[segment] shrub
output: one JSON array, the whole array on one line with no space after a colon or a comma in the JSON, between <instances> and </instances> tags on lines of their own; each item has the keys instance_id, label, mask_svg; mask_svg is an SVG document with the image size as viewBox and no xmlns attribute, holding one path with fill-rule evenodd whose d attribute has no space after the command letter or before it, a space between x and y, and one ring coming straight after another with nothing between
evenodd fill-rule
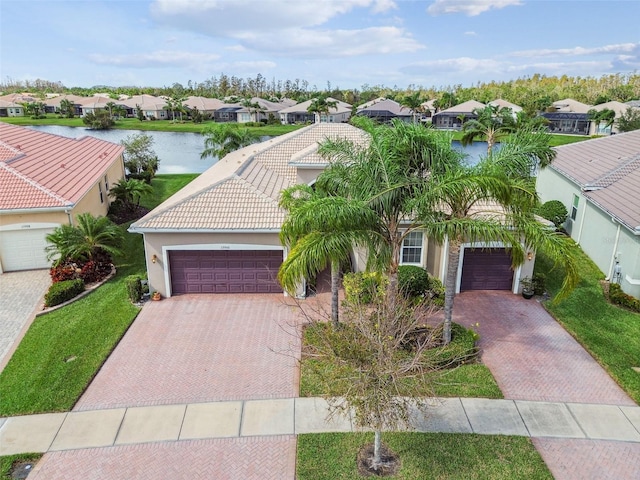
<instances>
[{"instance_id":1,"label":"shrub","mask_svg":"<svg viewBox=\"0 0 640 480\"><path fill-rule=\"evenodd\" d=\"M539 273L534 273L532 277L532 282L533 286L534 294L538 296L543 295L546 291L546 275Z\"/></svg>"},{"instance_id":2,"label":"shrub","mask_svg":"<svg viewBox=\"0 0 640 480\"><path fill-rule=\"evenodd\" d=\"M79 276L83 280L85 284L96 282L100 279L100 275L98 271L98 264L94 261L87 261L82 267Z\"/></svg>"},{"instance_id":3,"label":"shrub","mask_svg":"<svg viewBox=\"0 0 640 480\"><path fill-rule=\"evenodd\" d=\"M386 284L381 273L377 272L357 272L344 274L343 283L346 300L350 302L357 302L367 304L372 303L374 296L383 292Z\"/></svg>"},{"instance_id":4,"label":"shrub","mask_svg":"<svg viewBox=\"0 0 640 480\"><path fill-rule=\"evenodd\" d=\"M568 213L566 208L563 203L557 200L551 200L546 202L536 209L536 213L542 217L554 223L557 228L560 228L565 221L567 217Z\"/></svg>"},{"instance_id":5,"label":"shrub","mask_svg":"<svg viewBox=\"0 0 640 480\"><path fill-rule=\"evenodd\" d=\"M142 286L141 277L137 275L131 275L125 278L125 282L129 298L132 303L138 303L142 298L143 294L143 290Z\"/></svg>"},{"instance_id":6,"label":"shrub","mask_svg":"<svg viewBox=\"0 0 640 480\"><path fill-rule=\"evenodd\" d=\"M400 292L407 298L415 298L423 295L428 291L430 283L429 276L426 270L422 267L411 265L400 265L398 271L398 280Z\"/></svg>"},{"instance_id":7,"label":"shrub","mask_svg":"<svg viewBox=\"0 0 640 480\"><path fill-rule=\"evenodd\" d=\"M633 311L640 312L640 301L634 297L623 292L620 285L615 283L611 283L609 287L609 299L612 303L629 309Z\"/></svg>"},{"instance_id":8,"label":"shrub","mask_svg":"<svg viewBox=\"0 0 640 480\"><path fill-rule=\"evenodd\" d=\"M45 296L45 306L50 307L57 305L72 299L84 291L84 283L82 279L76 279L72 280L68 280L55 283L52 284Z\"/></svg>"},{"instance_id":9,"label":"shrub","mask_svg":"<svg viewBox=\"0 0 640 480\"><path fill-rule=\"evenodd\" d=\"M434 305L442 307L444 306L445 298L445 288L442 282L437 278L433 276L429 275L429 286L427 291L427 295L431 300Z\"/></svg>"},{"instance_id":10,"label":"shrub","mask_svg":"<svg viewBox=\"0 0 640 480\"><path fill-rule=\"evenodd\" d=\"M74 279L78 277L77 276L76 269L72 266L68 264L60 264L55 266L50 269L50 275L52 283L56 283Z\"/></svg>"}]
</instances>

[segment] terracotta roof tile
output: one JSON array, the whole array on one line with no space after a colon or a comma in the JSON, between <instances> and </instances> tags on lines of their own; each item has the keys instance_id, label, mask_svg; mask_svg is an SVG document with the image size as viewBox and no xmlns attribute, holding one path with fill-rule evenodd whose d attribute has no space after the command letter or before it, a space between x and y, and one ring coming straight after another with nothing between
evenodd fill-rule
<instances>
[{"instance_id":1,"label":"terracotta roof tile","mask_svg":"<svg viewBox=\"0 0 640 480\"><path fill-rule=\"evenodd\" d=\"M25 179L36 188L45 192L49 192L65 204L72 205L81 199L115 161L121 158L123 147L113 143L91 137L72 139L0 122L0 163L5 165L4 171L12 173L3 178L3 190L22 189ZM33 196L22 196L19 203L14 199L3 196L3 202L0 202L0 209L39 208L52 205L50 199L41 205L43 197L34 194Z\"/></svg>"}]
</instances>

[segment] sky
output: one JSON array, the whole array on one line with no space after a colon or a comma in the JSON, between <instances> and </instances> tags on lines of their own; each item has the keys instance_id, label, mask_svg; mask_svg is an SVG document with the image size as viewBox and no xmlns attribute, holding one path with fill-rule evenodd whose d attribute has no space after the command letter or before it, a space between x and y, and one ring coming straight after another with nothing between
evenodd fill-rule
<instances>
[{"instance_id":1,"label":"sky","mask_svg":"<svg viewBox=\"0 0 640 480\"><path fill-rule=\"evenodd\" d=\"M161 87L191 81L197 83L222 74L252 79L260 72L267 80L305 80L322 91L328 87L345 89L369 86L442 88L452 85L471 86L479 82L512 80L537 74L599 77L614 73L628 74L640 71L640 0L189 0L0 0L0 82L42 79L61 82L68 87L90 87L96 85Z\"/></svg>"}]
</instances>

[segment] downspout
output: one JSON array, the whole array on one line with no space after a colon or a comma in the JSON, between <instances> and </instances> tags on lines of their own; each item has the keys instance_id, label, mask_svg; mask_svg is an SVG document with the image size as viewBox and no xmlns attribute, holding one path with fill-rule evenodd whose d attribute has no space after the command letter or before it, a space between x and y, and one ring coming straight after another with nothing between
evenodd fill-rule
<instances>
[{"instance_id":1,"label":"downspout","mask_svg":"<svg viewBox=\"0 0 640 480\"><path fill-rule=\"evenodd\" d=\"M621 229L621 225L619 224L618 224L614 246L611 257L610 266L608 270L608 275L605 279L605 280L610 281L612 277L613 273L614 264L617 256L617 251L619 242L619 238Z\"/></svg>"},{"instance_id":2,"label":"downspout","mask_svg":"<svg viewBox=\"0 0 640 480\"><path fill-rule=\"evenodd\" d=\"M583 196L584 204L582 216L579 229L578 236L576 242L576 243L580 244L581 236L583 231L584 221L585 223L586 212L587 202L588 204L587 198Z\"/></svg>"}]
</instances>

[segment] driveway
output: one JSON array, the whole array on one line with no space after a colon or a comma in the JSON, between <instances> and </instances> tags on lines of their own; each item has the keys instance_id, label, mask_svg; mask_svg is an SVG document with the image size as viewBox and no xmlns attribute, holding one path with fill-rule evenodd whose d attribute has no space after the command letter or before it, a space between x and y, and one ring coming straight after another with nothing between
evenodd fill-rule
<instances>
[{"instance_id":1,"label":"driveway","mask_svg":"<svg viewBox=\"0 0 640 480\"><path fill-rule=\"evenodd\" d=\"M30 270L32 271L9 272L0 275L0 372L5 367L19 342L33 320L37 311L42 307L43 297L51 283L48 270Z\"/></svg>"},{"instance_id":2,"label":"driveway","mask_svg":"<svg viewBox=\"0 0 640 480\"><path fill-rule=\"evenodd\" d=\"M558 324L536 300L526 300L509 292L489 291L475 291L461 293L455 298L454 321L476 330L480 335L481 360L492 372L506 399L628 405L636 405L580 344ZM534 444L556 480L580 480L587 479L638 480L638 444L588 439L534 438Z\"/></svg>"},{"instance_id":3,"label":"driveway","mask_svg":"<svg viewBox=\"0 0 640 480\"><path fill-rule=\"evenodd\" d=\"M283 296L278 294L246 295L184 295L146 304L133 324L74 408L78 410L247 399L286 398L297 396L300 341L295 329L298 313L296 307L286 304Z\"/></svg>"}]
</instances>

